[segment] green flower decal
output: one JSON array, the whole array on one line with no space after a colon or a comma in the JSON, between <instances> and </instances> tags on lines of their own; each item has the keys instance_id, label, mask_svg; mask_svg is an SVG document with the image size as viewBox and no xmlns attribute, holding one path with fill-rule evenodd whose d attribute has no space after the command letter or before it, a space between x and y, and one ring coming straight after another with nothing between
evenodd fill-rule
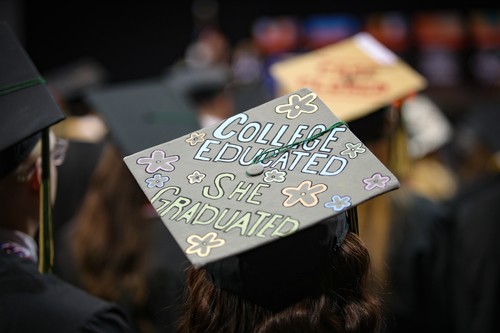
<instances>
[{"instance_id":1,"label":"green flower decal","mask_svg":"<svg viewBox=\"0 0 500 333\"><path fill-rule=\"evenodd\" d=\"M282 171L278 171L277 169L275 169L265 172L264 182L268 182L268 183L272 182L276 182L280 183L285 181L286 172Z\"/></svg>"},{"instance_id":2,"label":"green flower decal","mask_svg":"<svg viewBox=\"0 0 500 333\"><path fill-rule=\"evenodd\" d=\"M348 155L351 159L355 158L360 154L364 153L366 150L367 149L362 147L362 142L360 142L356 144L350 143L346 143L346 149L340 152L340 155L344 155L342 156Z\"/></svg>"}]
</instances>

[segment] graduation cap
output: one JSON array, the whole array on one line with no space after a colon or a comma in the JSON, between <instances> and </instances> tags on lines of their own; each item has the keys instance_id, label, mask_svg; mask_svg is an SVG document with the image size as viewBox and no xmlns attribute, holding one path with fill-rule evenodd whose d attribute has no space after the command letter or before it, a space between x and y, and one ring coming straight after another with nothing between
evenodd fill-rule
<instances>
[{"instance_id":1,"label":"graduation cap","mask_svg":"<svg viewBox=\"0 0 500 333\"><path fill-rule=\"evenodd\" d=\"M41 250L44 254L40 256L40 268L43 272L50 268L50 263L52 255L52 248L43 249L47 246L51 247L50 240L44 237L50 237L50 177L49 136L48 127L62 120L64 116L59 107L47 88L44 80L12 30L6 22L0 22L0 47L2 54L0 61L0 161L0 177L7 175L15 169L30 153L38 141L42 138L42 198L43 204L40 233L41 241Z\"/></svg>"},{"instance_id":2,"label":"graduation cap","mask_svg":"<svg viewBox=\"0 0 500 333\"><path fill-rule=\"evenodd\" d=\"M404 176L410 167L406 129L400 112L403 101L427 87L426 79L367 32L359 32L352 37L307 53L287 58L272 65L270 71L277 84L279 92L283 94L289 93L301 87L309 87L320 95L328 106L334 109L337 116L342 120L348 122L352 130L365 141L370 141L390 132L391 144L389 160L390 169L398 176ZM390 129L383 129L382 123L388 119L385 111L396 112L395 121Z\"/></svg>"},{"instance_id":3,"label":"graduation cap","mask_svg":"<svg viewBox=\"0 0 500 333\"><path fill-rule=\"evenodd\" d=\"M347 213L363 202L399 187L397 179L325 104L315 92L304 88L231 117L219 123L190 133L170 141L148 148L125 157L125 163L190 262L196 267L212 267L214 279L229 275L226 281L232 281L230 269L217 263L233 260L268 245L281 244L295 236L300 241L307 230L326 221L336 242L340 244L346 232ZM279 261L292 260L281 250L279 256L269 256ZM294 267L305 266L312 258L295 261ZM325 232L314 232L308 236L314 239ZM258 255L258 260L263 266L267 256Z\"/></svg>"},{"instance_id":4,"label":"graduation cap","mask_svg":"<svg viewBox=\"0 0 500 333\"><path fill-rule=\"evenodd\" d=\"M348 122L358 119L394 102L405 98L425 88L427 84L426 79L368 33L362 32L341 41L304 54L289 57L273 64L270 69L271 74L277 83L279 94L289 93L303 87L308 87L320 95L326 104L335 110L335 114L344 121Z\"/></svg>"},{"instance_id":5,"label":"graduation cap","mask_svg":"<svg viewBox=\"0 0 500 333\"><path fill-rule=\"evenodd\" d=\"M186 99L176 94L168 85L163 78L149 78L119 83L96 89L89 90L84 98L97 113L101 115L109 129L112 138L124 156L163 142L191 133L199 128L196 116Z\"/></svg>"},{"instance_id":6,"label":"graduation cap","mask_svg":"<svg viewBox=\"0 0 500 333\"><path fill-rule=\"evenodd\" d=\"M7 174L15 168L29 153L39 138L42 130L62 120L64 117L56 102L48 90L42 77L10 27L6 22L0 22L0 44L2 51L2 56L0 60L0 108L0 153L1 157L0 176Z\"/></svg>"}]
</instances>

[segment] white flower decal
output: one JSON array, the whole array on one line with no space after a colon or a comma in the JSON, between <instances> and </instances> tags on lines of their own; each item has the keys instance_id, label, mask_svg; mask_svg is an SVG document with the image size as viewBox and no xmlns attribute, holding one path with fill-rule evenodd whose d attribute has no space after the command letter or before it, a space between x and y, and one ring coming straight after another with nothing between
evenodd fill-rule
<instances>
[{"instance_id":1,"label":"white flower decal","mask_svg":"<svg viewBox=\"0 0 500 333\"><path fill-rule=\"evenodd\" d=\"M383 176L379 173L375 173L372 177L363 179L363 181L366 185L365 186L365 190L371 190L375 188L385 188L387 183L390 179L391 178L387 176Z\"/></svg>"},{"instance_id":2,"label":"white flower decal","mask_svg":"<svg viewBox=\"0 0 500 333\"><path fill-rule=\"evenodd\" d=\"M270 183L271 182L276 182L280 183L285 181L286 172L282 171L278 171L277 169L273 169L273 170L265 172L265 176L263 180L266 182Z\"/></svg>"},{"instance_id":3,"label":"white flower decal","mask_svg":"<svg viewBox=\"0 0 500 333\"><path fill-rule=\"evenodd\" d=\"M162 188L166 182L168 182L170 178L167 176L162 176L162 175L158 173L156 174L155 174L151 177L146 179L147 187L150 188L159 187L157 188Z\"/></svg>"},{"instance_id":4,"label":"white flower decal","mask_svg":"<svg viewBox=\"0 0 500 333\"><path fill-rule=\"evenodd\" d=\"M154 173L158 171L158 170L162 170L168 172L172 171L176 168L171 163L178 161L179 157L178 155L166 156L165 152L161 150L156 150L152 152L150 157L142 157L137 160L137 164L142 165L147 165L146 170L147 173Z\"/></svg>"},{"instance_id":5,"label":"white flower decal","mask_svg":"<svg viewBox=\"0 0 500 333\"><path fill-rule=\"evenodd\" d=\"M338 195L334 195L333 197L332 195L332 201L328 202L326 202L324 206L327 208L331 208L335 211L339 212L343 210L347 207L351 206L351 201L350 203L351 197L347 196L342 197Z\"/></svg>"},{"instance_id":6,"label":"white flower decal","mask_svg":"<svg viewBox=\"0 0 500 333\"><path fill-rule=\"evenodd\" d=\"M191 244L186 250L186 254L196 254L201 257L207 257L210 253L211 249L224 245L226 241L223 239L217 237L217 233L213 232L210 232L204 236L192 235L187 238L187 243Z\"/></svg>"},{"instance_id":7,"label":"white flower decal","mask_svg":"<svg viewBox=\"0 0 500 333\"><path fill-rule=\"evenodd\" d=\"M199 143L203 142L206 134L204 133L202 133L194 132L190 134L190 137L185 140L188 143L192 146L194 146L198 144Z\"/></svg>"},{"instance_id":8,"label":"white flower decal","mask_svg":"<svg viewBox=\"0 0 500 333\"><path fill-rule=\"evenodd\" d=\"M187 176L188 180L190 184L199 183L205 178L206 174L200 173L200 172L196 170L191 174Z\"/></svg>"},{"instance_id":9,"label":"white flower decal","mask_svg":"<svg viewBox=\"0 0 500 333\"><path fill-rule=\"evenodd\" d=\"M356 144L350 143L346 143L346 149L340 152L340 155L348 155L350 159L355 158L356 158L358 154L361 154L365 152L366 150L367 149L362 147L362 142L360 142Z\"/></svg>"},{"instance_id":10,"label":"white flower decal","mask_svg":"<svg viewBox=\"0 0 500 333\"><path fill-rule=\"evenodd\" d=\"M303 113L313 113L318 110L318 106L312 103L318 96L314 93L310 93L303 97L297 94L290 95L288 101L290 103L286 104L279 105L275 108L275 112L280 113L287 113L287 118L291 119L295 119Z\"/></svg>"}]
</instances>

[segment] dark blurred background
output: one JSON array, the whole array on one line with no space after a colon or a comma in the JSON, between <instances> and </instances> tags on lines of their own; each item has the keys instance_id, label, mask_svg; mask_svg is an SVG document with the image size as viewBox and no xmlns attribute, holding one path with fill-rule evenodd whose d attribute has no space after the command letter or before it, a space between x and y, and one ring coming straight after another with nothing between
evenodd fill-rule
<instances>
[{"instance_id":1,"label":"dark blurred background","mask_svg":"<svg viewBox=\"0 0 500 333\"><path fill-rule=\"evenodd\" d=\"M420 1L412 4L412 9L403 1L381 1L372 2L353 0L341 2L320 0L287 2L258 0L248 1L219 0L173 1L98 2L88 1L51 3L44 1L0 0L0 19L8 21L17 33L42 75L51 75L64 67L84 59L95 61L105 68L107 81L112 82L130 80L159 74L186 55L187 48L196 38L200 27L208 23L216 25L234 48L241 40L252 40L257 46L264 62L283 52L306 51L346 37L362 30L367 30L414 67L429 80L428 93L451 118L462 112L477 99L496 98L500 81L500 5L492 1L477 1L456 7L446 6L436 1Z\"/></svg>"}]
</instances>

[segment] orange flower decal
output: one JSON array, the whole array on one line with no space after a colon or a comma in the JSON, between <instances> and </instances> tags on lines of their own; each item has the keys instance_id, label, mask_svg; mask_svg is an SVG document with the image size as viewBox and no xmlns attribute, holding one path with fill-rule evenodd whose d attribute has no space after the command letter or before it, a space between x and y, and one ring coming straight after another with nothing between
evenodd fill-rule
<instances>
[{"instance_id":1,"label":"orange flower decal","mask_svg":"<svg viewBox=\"0 0 500 333\"><path fill-rule=\"evenodd\" d=\"M318 204L319 200L318 201L317 195L327 190L327 186L324 184L319 184L312 186L312 182L309 180L305 180L297 187L289 187L282 189L282 193L288 197L283 204L284 207L290 207L294 205L299 202L306 207L312 207Z\"/></svg>"}]
</instances>

